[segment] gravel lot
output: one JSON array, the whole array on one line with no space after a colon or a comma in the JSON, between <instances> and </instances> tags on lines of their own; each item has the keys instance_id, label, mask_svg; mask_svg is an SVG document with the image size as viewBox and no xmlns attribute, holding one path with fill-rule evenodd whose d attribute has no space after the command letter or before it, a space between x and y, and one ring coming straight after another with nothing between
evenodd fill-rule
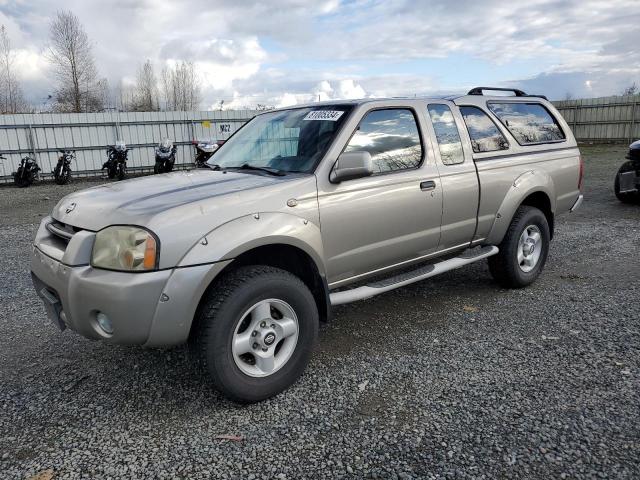
<instances>
[{"instance_id":1,"label":"gravel lot","mask_svg":"<svg viewBox=\"0 0 640 480\"><path fill-rule=\"evenodd\" d=\"M536 285L520 291L501 290L491 279L484 262L369 300L336 309L335 320L321 328L319 347L306 374L294 387L272 400L246 407L230 404L192 371L185 349L157 350L112 346L86 340L69 331L61 334L46 321L44 309L31 286L27 262L29 245L39 221L63 194L94 184L79 181L65 188L45 183L25 190L0 187L0 294L0 478L27 478L44 470L58 478L343 478L640 478L640 207L619 204L612 193L613 177L624 156L626 147L585 147L587 173L586 200L580 212L560 217L546 270ZM238 436L230 441L220 435Z\"/></svg>"}]
</instances>

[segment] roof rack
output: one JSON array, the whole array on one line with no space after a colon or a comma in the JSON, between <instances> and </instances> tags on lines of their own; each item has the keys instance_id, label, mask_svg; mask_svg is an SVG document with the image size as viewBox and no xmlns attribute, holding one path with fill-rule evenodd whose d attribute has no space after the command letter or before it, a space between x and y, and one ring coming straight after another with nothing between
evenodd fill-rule
<instances>
[{"instance_id":1,"label":"roof rack","mask_svg":"<svg viewBox=\"0 0 640 480\"><path fill-rule=\"evenodd\" d=\"M547 100L547 97L543 95L530 95L521 90L512 88L488 87L476 87L471 89L468 93L468 95L483 95L483 90L500 91L513 92L516 97L531 97L542 98Z\"/></svg>"}]
</instances>

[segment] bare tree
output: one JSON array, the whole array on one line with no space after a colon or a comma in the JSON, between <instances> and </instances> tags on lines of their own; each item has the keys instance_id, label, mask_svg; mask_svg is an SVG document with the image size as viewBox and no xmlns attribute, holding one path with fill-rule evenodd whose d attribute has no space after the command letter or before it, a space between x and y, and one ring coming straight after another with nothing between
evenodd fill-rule
<instances>
[{"instance_id":1,"label":"bare tree","mask_svg":"<svg viewBox=\"0 0 640 480\"><path fill-rule=\"evenodd\" d=\"M167 110L182 111L198 110L201 102L201 95L200 84L195 66L192 62L178 62L174 67L166 67L162 70L161 81Z\"/></svg>"},{"instance_id":2,"label":"bare tree","mask_svg":"<svg viewBox=\"0 0 640 480\"><path fill-rule=\"evenodd\" d=\"M52 63L59 83L56 94L57 109L61 111L79 112L100 110L104 107L100 103L101 90L97 80L97 74L90 41L78 17L69 11L59 11L51 22L50 27L50 44L47 54L48 60Z\"/></svg>"},{"instance_id":3,"label":"bare tree","mask_svg":"<svg viewBox=\"0 0 640 480\"><path fill-rule=\"evenodd\" d=\"M138 111L154 111L158 110L158 88L156 75L151 61L147 60L140 68L138 72L134 104L131 109Z\"/></svg>"},{"instance_id":4,"label":"bare tree","mask_svg":"<svg viewBox=\"0 0 640 480\"><path fill-rule=\"evenodd\" d=\"M0 25L0 113L17 113L27 111L27 105L24 99L23 93L14 71L15 53L12 48L10 39L4 25Z\"/></svg>"},{"instance_id":5,"label":"bare tree","mask_svg":"<svg viewBox=\"0 0 640 480\"><path fill-rule=\"evenodd\" d=\"M623 90L621 95L624 96L635 95L639 93L640 93L639 89L636 83L634 82L633 84L627 87Z\"/></svg>"}]
</instances>

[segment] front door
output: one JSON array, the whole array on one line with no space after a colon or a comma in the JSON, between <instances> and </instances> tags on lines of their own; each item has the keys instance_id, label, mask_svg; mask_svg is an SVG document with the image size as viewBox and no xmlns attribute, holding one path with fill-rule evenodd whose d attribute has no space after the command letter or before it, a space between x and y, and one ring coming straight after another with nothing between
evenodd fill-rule
<instances>
[{"instance_id":1,"label":"front door","mask_svg":"<svg viewBox=\"0 0 640 480\"><path fill-rule=\"evenodd\" d=\"M442 209L442 192L435 163L427 160L425 145L420 136L415 110L407 108L374 109L365 114L344 151L368 151L372 157L374 172L372 176L331 184L320 190L318 196L321 226L329 285L336 286L348 279L353 280L380 269L433 253L438 248Z\"/></svg>"}]
</instances>

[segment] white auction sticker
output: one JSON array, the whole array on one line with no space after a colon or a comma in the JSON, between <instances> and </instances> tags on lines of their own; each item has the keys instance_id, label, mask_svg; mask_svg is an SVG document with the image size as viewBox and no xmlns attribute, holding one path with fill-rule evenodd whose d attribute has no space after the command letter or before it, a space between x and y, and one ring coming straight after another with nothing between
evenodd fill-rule
<instances>
[{"instance_id":1,"label":"white auction sticker","mask_svg":"<svg viewBox=\"0 0 640 480\"><path fill-rule=\"evenodd\" d=\"M319 110L317 111L311 111L305 116L303 120L317 120L332 121L336 121L343 115L344 111Z\"/></svg>"}]
</instances>

